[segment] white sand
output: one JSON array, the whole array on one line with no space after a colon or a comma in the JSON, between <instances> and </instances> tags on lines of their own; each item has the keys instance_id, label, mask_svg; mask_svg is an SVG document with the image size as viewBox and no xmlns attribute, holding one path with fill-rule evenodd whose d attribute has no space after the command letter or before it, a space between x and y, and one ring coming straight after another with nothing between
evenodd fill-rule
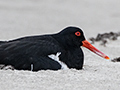
<instances>
[{"instance_id":1,"label":"white sand","mask_svg":"<svg viewBox=\"0 0 120 90\"><path fill-rule=\"evenodd\" d=\"M65 27L71 25L79 26L80 27L85 30L84 31L87 39L92 36L96 36L99 33L109 32L112 31L116 32L119 31L120 27L120 1L118 0L108 0L110 1L104 0L63 0L65 1L57 0L4 0L0 0L0 40L7 40L30 35L35 35L49 33L54 33L59 31ZM33 72L29 71L22 71L0 70L0 90L120 90L120 63L114 63L106 60L92 53L86 49L82 48L84 49L85 57L85 59L84 70L77 70L71 69L67 70L51 71L48 70L46 71ZM100 46L100 45L96 43L95 46L107 54L111 58L119 57L120 55L120 39L116 41L110 41L107 45L107 47Z\"/></svg>"}]
</instances>

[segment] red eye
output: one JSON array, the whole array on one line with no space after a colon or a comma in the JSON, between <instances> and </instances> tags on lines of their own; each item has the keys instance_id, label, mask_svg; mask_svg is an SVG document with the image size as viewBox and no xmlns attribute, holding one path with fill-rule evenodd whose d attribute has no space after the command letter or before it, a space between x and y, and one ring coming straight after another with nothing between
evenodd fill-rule
<instances>
[{"instance_id":1,"label":"red eye","mask_svg":"<svg viewBox=\"0 0 120 90\"><path fill-rule=\"evenodd\" d=\"M78 30L75 34L76 36L80 36L81 34Z\"/></svg>"}]
</instances>

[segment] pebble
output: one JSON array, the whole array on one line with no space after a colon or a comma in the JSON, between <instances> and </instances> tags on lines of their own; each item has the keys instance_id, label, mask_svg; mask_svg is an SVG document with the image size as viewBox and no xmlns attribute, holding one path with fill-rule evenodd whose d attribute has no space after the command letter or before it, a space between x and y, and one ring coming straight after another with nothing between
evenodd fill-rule
<instances>
[{"instance_id":1,"label":"pebble","mask_svg":"<svg viewBox=\"0 0 120 90\"><path fill-rule=\"evenodd\" d=\"M0 67L1 70L14 70L14 67L10 66L12 65L8 65L6 66L1 64Z\"/></svg>"}]
</instances>

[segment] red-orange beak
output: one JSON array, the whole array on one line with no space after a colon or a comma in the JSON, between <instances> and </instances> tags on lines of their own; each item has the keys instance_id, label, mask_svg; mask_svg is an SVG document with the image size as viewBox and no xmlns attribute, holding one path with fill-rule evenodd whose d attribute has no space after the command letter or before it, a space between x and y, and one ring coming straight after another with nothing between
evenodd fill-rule
<instances>
[{"instance_id":1,"label":"red-orange beak","mask_svg":"<svg viewBox=\"0 0 120 90\"><path fill-rule=\"evenodd\" d=\"M86 40L82 41L83 45L81 45L87 48L96 54L106 59L111 59L109 57L100 51L92 45Z\"/></svg>"}]
</instances>

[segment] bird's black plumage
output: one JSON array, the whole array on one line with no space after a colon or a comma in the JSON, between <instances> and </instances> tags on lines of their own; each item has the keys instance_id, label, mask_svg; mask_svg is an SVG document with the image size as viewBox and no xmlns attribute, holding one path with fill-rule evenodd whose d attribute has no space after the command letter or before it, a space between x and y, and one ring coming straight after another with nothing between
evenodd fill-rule
<instances>
[{"instance_id":1,"label":"bird's black plumage","mask_svg":"<svg viewBox=\"0 0 120 90\"><path fill-rule=\"evenodd\" d=\"M67 27L60 32L56 34L44 35L37 36L33 36L25 37L9 41L1 41L0 44L0 64L11 65L16 69L21 70L31 70L31 63L33 66L33 71L44 70L50 69L51 70L56 70L61 69L61 65L56 61L49 57L47 56L53 54L58 54L56 53L61 52L59 59L69 67L67 68L71 68L82 69L84 60L84 56L81 48L79 47L82 46L82 41L86 40L85 39L82 30L76 27ZM79 31L81 35L76 37L75 32Z\"/></svg>"}]
</instances>

